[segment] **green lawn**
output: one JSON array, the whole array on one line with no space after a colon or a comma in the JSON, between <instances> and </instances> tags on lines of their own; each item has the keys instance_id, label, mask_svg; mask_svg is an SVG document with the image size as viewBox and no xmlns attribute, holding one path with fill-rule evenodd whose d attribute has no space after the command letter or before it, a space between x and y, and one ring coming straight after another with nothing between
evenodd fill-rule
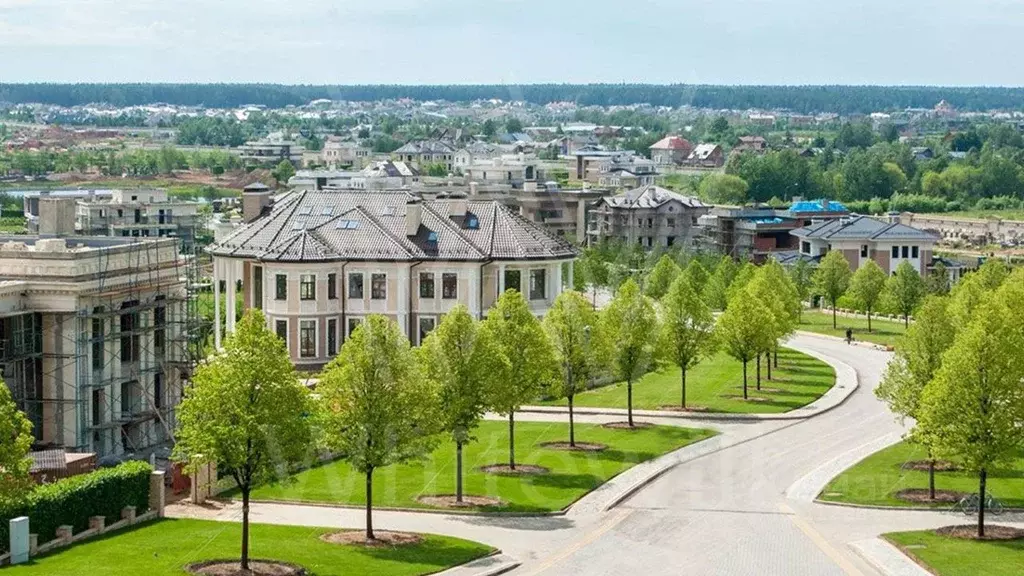
<instances>
[{"instance_id":1,"label":"green lawn","mask_svg":"<svg viewBox=\"0 0 1024 576\"><path fill-rule=\"evenodd\" d=\"M926 459L926 451L918 445L902 442L873 454L842 473L824 489L820 498L824 500L859 504L909 507L915 505L895 498L894 493L905 488L928 488L928 475L927 471L905 470L901 468L905 462ZM1011 469L991 471L988 476L987 491L1002 502L1007 507L1024 507L1024 453ZM978 478L974 475L961 472L936 472L936 489L954 490L969 493L978 492ZM951 504L942 504L938 507L949 507Z\"/></svg>"},{"instance_id":2,"label":"green lawn","mask_svg":"<svg viewBox=\"0 0 1024 576\"><path fill-rule=\"evenodd\" d=\"M80 576L84 574L102 574L106 576L182 576L186 565L207 560L239 558L241 525L237 523L190 520L162 520L93 540L88 540L63 550L37 558L27 564L4 568L2 573L13 576ZM370 548L326 543L318 539L320 535L338 530L330 529L253 524L251 528L251 557L285 561L301 565L318 576L366 575L411 576L434 573L491 553L489 546L457 539L430 535L420 544L411 546Z\"/></svg>"},{"instance_id":3,"label":"green lawn","mask_svg":"<svg viewBox=\"0 0 1024 576\"><path fill-rule=\"evenodd\" d=\"M1024 540L1004 542L983 542L943 537L931 531L884 534L885 538L928 567L937 576L1018 576L1024 573Z\"/></svg>"},{"instance_id":4,"label":"green lawn","mask_svg":"<svg viewBox=\"0 0 1024 576\"><path fill-rule=\"evenodd\" d=\"M902 320L898 321L872 317L872 331L868 332L866 318L856 318L840 315L836 317L838 329L832 329L833 321L831 312L805 311L801 314L801 322L797 329L800 330L840 337L845 337L846 328L853 328L853 336L855 340L861 340L883 345L895 345L900 337L906 332Z\"/></svg>"},{"instance_id":5,"label":"green lawn","mask_svg":"<svg viewBox=\"0 0 1024 576\"><path fill-rule=\"evenodd\" d=\"M608 450L596 453L572 452L543 448L540 443L568 440L568 423L516 422L516 464L532 464L549 468L551 474L513 477L488 474L478 470L481 466L506 463L508 455L507 421L484 421L475 433L477 440L464 448L464 485L466 494L499 498L507 505L484 510L508 512L542 512L562 509L617 474L639 463L714 435L713 431L672 427L654 427L632 431L607 429L594 425L576 425L576 440L608 445ZM416 500L423 495L455 494L455 452L453 443L445 441L422 463L390 466L374 472L374 504L383 507L425 507ZM262 487L253 493L253 498L358 505L365 504L365 480L344 461L336 461L298 473L293 484Z\"/></svg>"},{"instance_id":6,"label":"green lawn","mask_svg":"<svg viewBox=\"0 0 1024 576\"><path fill-rule=\"evenodd\" d=\"M762 392L755 389L755 362L748 363L748 393L751 398L763 398L763 401L742 401L742 364L722 352L687 372L687 406L703 406L713 412L754 413L782 413L801 407L815 400L833 386L835 379L834 370L825 363L792 349L781 348L779 354L779 369L773 369L773 380L767 381L767 370L762 366ZM678 406L681 400L681 377L679 368L672 367L650 373L633 385L633 402L636 409L657 409L667 406ZM591 390L575 397L575 406L626 409L627 388L624 382ZM543 402L547 405L565 406L565 400Z\"/></svg>"}]
</instances>

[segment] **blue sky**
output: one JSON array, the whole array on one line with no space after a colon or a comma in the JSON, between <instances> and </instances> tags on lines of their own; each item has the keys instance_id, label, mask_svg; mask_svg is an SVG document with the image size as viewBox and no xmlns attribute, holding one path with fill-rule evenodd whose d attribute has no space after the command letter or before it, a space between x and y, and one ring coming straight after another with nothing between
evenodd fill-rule
<instances>
[{"instance_id":1,"label":"blue sky","mask_svg":"<svg viewBox=\"0 0 1024 576\"><path fill-rule=\"evenodd\" d=\"M828 0L367 0L0 0L0 81L141 81L331 83L403 83L668 82L743 84L860 84L1023 85L1024 0L862 0L857 2Z\"/></svg>"}]
</instances>

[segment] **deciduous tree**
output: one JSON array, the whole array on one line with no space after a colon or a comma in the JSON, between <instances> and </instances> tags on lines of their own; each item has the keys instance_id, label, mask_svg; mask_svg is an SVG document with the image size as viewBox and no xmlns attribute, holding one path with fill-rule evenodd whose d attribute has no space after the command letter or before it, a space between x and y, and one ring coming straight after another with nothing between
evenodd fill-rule
<instances>
[{"instance_id":1,"label":"deciduous tree","mask_svg":"<svg viewBox=\"0 0 1024 576\"><path fill-rule=\"evenodd\" d=\"M795 289L800 302L800 313L802 314L803 307L802 303L809 300L813 286L812 275L813 271L807 261L800 257L789 271L790 278Z\"/></svg>"},{"instance_id":2,"label":"deciduous tree","mask_svg":"<svg viewBox=\"0 0 1024 576\"><path fill-rule=\"evenodd\" d=\"M0 379L0 504L17 501L26 494L33 484L30 474L31 460L28 456L33 440L31 422L17 407L7 386Z\"/></svg>"},{"instance_id":3,"label":"deciduous tree","mask_svg":"<svg viewBox=\"0 0 1024 576\"><path fill-rule=\"evenodd\" d=\"M627 405L628 423L630 427L634 427L632 408L632 390L633 382L644 374L652 362L654 350L654 342L657 331L657 319L653 304L649 298L641 293L638 285L633 280L627 280L619 289L603 315L603 321L607 336L614 345L614 365L617 375L627 383Z\"/></svg>"},{"instance_id":4,"label":"deciduous tree","mask_svg":"<svg viewBox=\"0 0 1024 576\"><path fill-rule=\"evenodd\" d=\"M484 322L484 327L490 334L505 362L505 370L500 374L492 391L490 405L497 412L509 417L509 468L515 471L515 413L523 404L535 400L543 389L547 389L556 377L557 369L554 349L540 322L532 313L526 300L520 292L510 289L500 296Z\"/></svg>"},{"instance_id":5,"label":"deciduous tree","mask_svg":"<svg viewBox=\"0 0 1024 576\"><path fill-rule=\"evenodd\" d=\"M374 540L372 512L374 471L386 466L423 457L435 444L440 426L437 391L433 381L424 377L407 339L397 324L385 316L371 315L366 318L345 342L338 355L324 370L317 390L323 401L326 440L329 446L345 456L354 469L365 476L366 504L366 539Z\"/></svg>"},{"instance_id":6,"label":"deciduous tree","mask_svg":"<svg viewBox=\"0 0 1024 576\"><path fill-rule=\"evenodd\" d=\"M582 294L567 290L559 295L544 318L543 325L553 344L560 367L561 376L552 388L552 396L567 399L569 415L569 442L571 447L575 447L574 415L574 399L576 394L585 390L588 384L603 368L610 352L606 344L603 327L600 323L598 314Z\"/></svg>"},{"instance_id":7,"label":"deciduous tree","mask_svg":"<svg viewBox=\"0 0 1024 576\"><path fill-rule=\"evenodd\" d=\"M833 329L837 329L836 308L838 299L845 293L849 286L851 275L849 263L840 251L829 251L821 260L817 269L812 276L815 293L821 296L831 305L833 312Z\"/></svg>"},{"instance_id":8,"label":"deciduous tree","mask_svg":"<svg viewBox=\"0 0 1024 576\"><path fill-rule=\"evenodd\" d=\"M659 299L667 292L669 287L676 278L680 275L682 271L676 262L668 255L666 254L661 256L645 280L645 294L650 297L655 299Z\"/></svg>"},{"instance_id":9,"label":"deciduous tree","mask_svg":"<svg viewBox=\"0 0 1024 576\"><path fill-rule=\"evenodd\" d=\"M174 456L193 472L210 462L215 462L220 472L233 479L242 496L242 524L241 569L249 570L249 500L252 488L259 485L287 480L291 468L309 455L313 437L312 427L308 417L311 407L308 391L297 379L284 342L267 328L265 318L259 310L250 310L239 322L235 332L226 339L223 351L198 367L178 411L178 421Z\"/></svg>"},{"instance_id":10,"label":"deciduous tree","mask_svg":"<svg viewBox=\"0 0 1024 576\"><path fill-rule=\"evenodd\" d=\"M904 261L897 268L895 273L887 279L885 290L885 298L890 308L901 314L904 319L905 326L909 326L909 317L918 305L925 294L924 281L916 269L909 262Z\"/></svg>"},{"instance_id":11,"label":"deciduous tree","mask_svg":"<svg viewBox=\"0 0 1024 576\"><path fill-rule=\"evenodd\" d=\"M714 335L715 319L711 309L694 288L690 279L684 274L675 280L661 302L662 306L661 340L663 353L681 369L681 407L686 409L686 378L688 369L695 367L703 359L715 353L716 343Z\"/></svg>"},{"instance_id":12,"label":"deciduous tree","mask_svg":"<svg viewBox=\"0 0 1024 576\"><path fill-rule=\"evenodd\" d=\"M463 503L463 446L475 439L472 435L488 407L491 392L498 383L495 377L505 370L503 357L487 331L482 330L464 306L458 305L446 314L441 322L422 344L418 351L426 377L432 380L439 393L442 429L450 434L456 446L456 502Z\"/></svg>"},{"instance_id":13,"label":"deciduous tree","mask_svg":"<svg viewBox=\"0 0 1024 576\"><path fill-rule=\"evenodd\" d=\"M744 290L736 295L719 319L716 333L725 350L734 358L743 363L743 398L748 399L748 387L747 366L749 361L755 358L757 354L767 348L771 335L766 328L772 321L771 312L766 305L753 297L748 291Z\"/></svg>"},{"instance_id":14,"label":"deciduous tree","mask_svg":"<svg viewBox=\"0 0 1024 576\"><path fill-rule=\"evenodd\" d=\"M865 308L867 314L868 332L872 332L871 319L872 313L880 300L886 285L887 279L886 274L874 260L869 260L852 275L849 289L852 296Z\"/></svg>"}]
</instances>

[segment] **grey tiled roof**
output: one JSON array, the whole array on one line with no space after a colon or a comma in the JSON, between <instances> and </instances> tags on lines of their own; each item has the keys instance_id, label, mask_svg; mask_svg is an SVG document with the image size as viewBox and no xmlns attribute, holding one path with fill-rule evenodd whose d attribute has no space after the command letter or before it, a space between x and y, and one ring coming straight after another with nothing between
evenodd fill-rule
<instances>
[{"instance_id":1,"label":"grey tiled roof","mask_svg":"<svg viewBox=\"0 0 1024 576\"><path fill-rule=\"evenodd\" d=\"M641 208L645 209L658 207L672 201L678 201L686 207L695 208L703 208L707 206L695 197L685 196L664 188L654 185L646 185L639 188L627 191L621 194L602 198L600 201L611 207L629 209Z\"/></svg>"},{"instance_id":2,"label":"grey tiled roof","mask_svg":"<svg viewBox=\"0 0 1024 576\"><path fill-rule=\"evenodd\" d=\"M394 151L397 154L421 154L425 153L432 154L444 154L454 152L454 148L450 145L444 142L437 140L422 140L418 141L410 141Z\"/></svg>"},{"instance_id":3,"label":"grey tiled roof","mask_svg":"<svg viewBox=\"0 0 1024 576\"><path fill-rule=\"evenodd\" d=\"M406 222L407 202L415 197L406 192L324 191L308 190L293 192L276 204L269 214L242 227L209 250L214 255L287 262L336 261L346 260L383 261L441 260L470 261L572 258L578 253L574 246L524 218L512 209L496 201L466 201L466 216L452 215L459 200L421 200L421 224L415 235L408 236ZM471 226L474 217L478 226Z\"/></svg>"},{"instance_id":4,"label":"grey tiled roof","mask_svg":"<svg viewBox=\"0 0 1024 576\"><path fill-rule=\"evenodd\" d=\"M792 235L803 238L816 238L836 240L859 240L863 239L907 241L911 240L934 241L938 239L934 234L902 224L885 222L865 216L859 216L851 218L826 221L792 231Z\"/></svg>"}]
</instances>

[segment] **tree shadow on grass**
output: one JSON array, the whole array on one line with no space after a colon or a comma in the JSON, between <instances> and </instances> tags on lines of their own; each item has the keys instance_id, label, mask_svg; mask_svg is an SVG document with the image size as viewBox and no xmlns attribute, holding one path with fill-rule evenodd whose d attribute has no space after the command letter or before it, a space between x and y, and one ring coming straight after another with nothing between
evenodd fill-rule
<instances>
[{"instance_id":1,"label":"tree shadow on grass","mask_svg":"<svg viewBox=\"0 0 1024 576\"><path fill-rule=\"evenodd\" d=\"M523 478L523 482L531 485L552 488L574 490L591 490L601 485L605 481L596 475L588 474L551 473L549 474L537 475Z\"/></svg>"},{"instance_id":2,"label":"tree shadow on grass","mask_svg":"<svg viewBox=\"0 0 1024 576\"><path fill-rule=\"evenodd\" d=\"M383 561L422 564L441 568L458 565L485 556L490 550L472 548L435 537L428 536L423 542L417 544L404 546L366 546L350 545L351 550L359 554Z\"/></svg>"}]
</instances>

